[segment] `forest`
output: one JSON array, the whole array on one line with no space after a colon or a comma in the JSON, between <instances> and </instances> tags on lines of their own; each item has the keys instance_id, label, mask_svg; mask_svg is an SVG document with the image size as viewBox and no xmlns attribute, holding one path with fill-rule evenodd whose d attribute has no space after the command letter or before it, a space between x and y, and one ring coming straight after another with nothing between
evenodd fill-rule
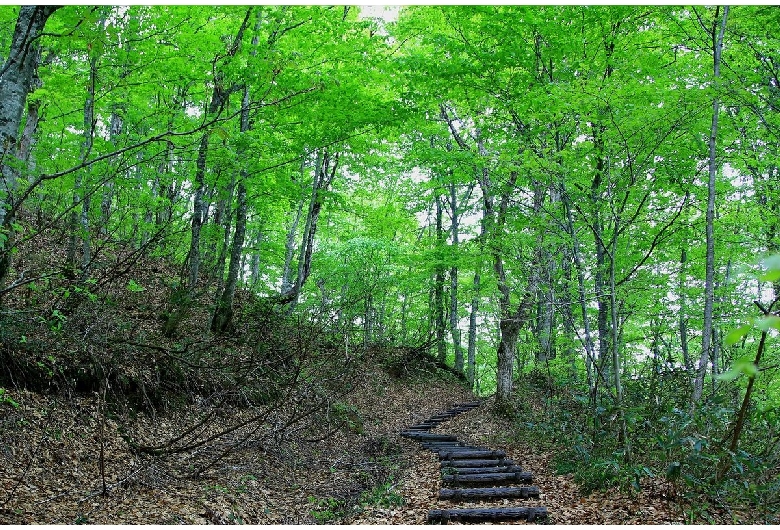
<instances>
[{"instance_id":1,"label":"forest","mask_svg":"<svg viewBox=\"0 0 780 530\"><path fill-rule=\"evenodd\" d=\"M459 436L515 451L537 467L551 523L776 523L780 509L780 45L780 9L772 6L185 6L4 6L0 8L0 520L9 523L419 523L433 505L415 486L439 473L399 431L456 403L478 400L483 405L452 420Z\"/></svg>"}]
</instances>

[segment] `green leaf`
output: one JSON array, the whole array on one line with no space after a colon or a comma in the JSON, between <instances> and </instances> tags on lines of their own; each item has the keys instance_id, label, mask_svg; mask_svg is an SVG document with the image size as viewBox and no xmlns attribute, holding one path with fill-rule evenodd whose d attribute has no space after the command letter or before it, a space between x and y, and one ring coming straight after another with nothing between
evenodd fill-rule
<instances>
[{"instance_id":1,"label":"green leaf","mask_svg":"<svg viewBox=\"0 0 780 530\"><path fill-rule=\"evenodd\" d=\"M762 265L768 270L759 276L759 281L770 281L772 282L780 280L780 255L773 255L766 258L762 261Z\"/></svg>"},{"instance_id":2,"label":"green leaf","mask_svg":"<svg viewBox=\"0 0 780 530\"><path fill-rule=\"evenodd\" d=\"M133 292L142 292L146 289L145 288L138 284L138 283L131 279L128 283L126 287L128 291Z\"/></svg>"},{"instance_id":3,"label":"green leaf","mask_svg":"<svg viewBox=\"0 0 780 530\"><path fill-rule=\"evenodd\" d=\"M756 320L755 326L762 331L767 331L771 328L780 330L780 317L773 315L767 315Z\"/></svg>"},{"instance_id":4,"label":"green leaf","mask_svg":"<svg viewBox=\"0 0 780 530\"><path fill-rule=\"evenodd\" d=\"M217 134L223 141L226 141L230 137L229 133L223 128L218 126L212 129L212 132Z\"/></svg>"},{"instance_id":5,"label":"green leaf","mask_svg":"<svg viewBox=\"0 0 780 530\"><path fill-rule=\"evenodd\" d=\"M752 359L746 356L735 361L729 370L717 376L717 379L724 381L732 381L743 374L749 377L755 377L758 373L758 368Z\"/></svg>"},{"instance_id":6,"label":"green leaf","mask_svg":"<svg viewBox=\"0 0 780 530\"><path fill-rule=\"evenodd\" d=\"M749 324L745 324L729 332L726 336L724 340L726 346L732 346L736 344L742 340L752 328Z\"/></svg>"}]
</instances>

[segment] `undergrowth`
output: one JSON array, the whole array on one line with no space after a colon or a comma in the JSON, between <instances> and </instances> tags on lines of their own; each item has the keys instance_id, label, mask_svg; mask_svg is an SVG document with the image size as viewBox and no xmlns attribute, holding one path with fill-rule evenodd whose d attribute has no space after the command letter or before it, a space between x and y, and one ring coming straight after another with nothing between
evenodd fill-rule
<instances>
[{"instance_id":1,"label":"undergrowth","mask_svg":"<svg viewBox=\"0 0 780 530\"><path fill-rule=\"evenodd\" d=\"M642 400L641 382L627 383L625 412L632 452L628 455L624 444L619 444L618 412L605 398L594 407L589 398L575 390L584 384L559 374L552 379L534 371L518 379L517 396L537 396L531 405L526 401L517 404L514 423L516 439L531 441L538 447L552 449L555 455L553 463L556 474L570 474L584 493L615 488L628 493L637 492L652 484L664 491L664 495L677 499L689 522L713 522L715 512L735 522L756 521L767 524L777 524L780 511L780 465L775 449L777 438L767 437L767 418L754 411L738 451L730 454L725 447L735 407L721 398L703 402L693 412L686 406L662 406L675 400L673 395L659 403ZM715 482L715 469L724 458L729 467L723 481ZM671 384L665 389L671 394L678 392L678 402L685 403L685 392Z\"/></svg>"}]
</instances>

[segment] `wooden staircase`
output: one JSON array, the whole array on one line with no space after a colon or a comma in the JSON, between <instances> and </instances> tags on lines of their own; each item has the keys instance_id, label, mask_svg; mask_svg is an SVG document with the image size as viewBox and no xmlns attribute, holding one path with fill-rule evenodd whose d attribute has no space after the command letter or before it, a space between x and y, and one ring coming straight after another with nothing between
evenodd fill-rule
<instances>
[{"instance_id":1,"label":"wooden staircase","mask_svg":"<svg viewBox=\"0 0 780 530\"><path fill-rule=\"evenodd\" d=\"M538 499L540 494L537 486L516 486L520 484L530 484L534 481L532 473L524 471L501 450L467 445L452 435L429 432L435 427L459 414L469 411L480 406L480 401L455 405L452 409L434 416L401 432L401 436L418 441L423 448L437 454L441 463L443 489L439 493L439 499L456 502L463 501L490 501L502 499ZM546 507L502 507L492 508L488 507L438 510L429 510L427 523L445 523L452 521L471 523L522 520L532 522L547 518Z\"/></svg>"}]
</instances>

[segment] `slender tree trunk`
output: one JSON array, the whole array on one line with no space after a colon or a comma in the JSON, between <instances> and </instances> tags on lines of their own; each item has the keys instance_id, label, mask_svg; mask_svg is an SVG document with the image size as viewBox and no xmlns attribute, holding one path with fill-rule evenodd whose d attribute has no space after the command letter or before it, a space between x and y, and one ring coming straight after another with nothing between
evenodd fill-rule
<instances>
[{"instance_id":1,"label":"slender tree trunk","mask_svg":"<svg viewBox=\"0 0 780 530\"><path fill-rule=\"evenodd\" d=\"M89 191L89 170L76 172L70 221L70 228L71 232L67 256L67 269L72 278L76 278L78 248L81 241L82 258L80 266L82 279L88 275L88 267L91 260L91 245L89 215L91 204L91 195ZM80 159L83 163L88 157L93 147L95 121L94 116L94 104L97 70L97 55L93 55L89 60L90 71L87 96L84 107L83 115L84 137L81 148Z\"/></svg>"},{"instance_id":2,"label":"slender tree trunk","mask_svg":"<svg viewBox=\"0 0 780 530\"><path fill-rule=\"evenodd\" d=\"M230 253L227 278L223 291L217 301L211 324L211 331L218 334L227 332L232 329L233 310L233 303L239 277L242 270L244 241L246 236L247 210L247 194L246 181L248 174L247 169L241 167L236 188L236 195L235 228ZM243 94L241 106L239 131L241 135L246 135L250 130L249 108L250 104L250 88L246 83L243 87ZM224 262L218 259L217 272L219 279L223 277ZM252 40L252 56L256 55L256 49L258 42L258 37L256 33ZM227 247L227 237L230 216L226 215L225 241L222 248ZM232 203L233 190L231 181L226 211ZM259 32L260 24L259 14L255 30ZM239 159L243 159L245 153L239 152Z\"/></svg>"},{"instance_id":3,"label":"slender tree trunk","mask_svg":"<svg viewBox=\"0 0 780 530\"><path fill-rule=\"evenodd\" d=\"M611 241L611 253L609 269L610 295L610 309L612 337L612 372L615 391L615 406L618 411L620 423L620 432L618 441L623 444L624 453L623 457L626 462L630 462L632 458L631 442L628 436L626 416L625 416L623 392L621 377L620 346L621 342L619 334L621 327L618 316L618 307L615 278L615 260L617 249L618 230L614 229Z\"/></svg>"},{"instance_id":4,"label":"slender tree trunk","mask_svg":"<svg viewBox=\"0 0 780 530\"><path fill-rule=\"evenodd\" d=\"M717 165L717 154L716 150L720 101L716 94L712 106L712 118L709 141L709 164L708 197L706 216L706 261L704 307L704 319L702 337L702 349L696 373L693 392L691 398L691 410L695 409L702 396L707 367L712 354L711 349L713 322L715 257L714 252L714 224ZM721 6L717 6L713 23L712 38L714 80L716 84L720 77L720 65L723 42L729 10L729 6L724 6L720 30L717 32L717 21Z\"/></svg>"},{"instance_id":5,"label":"slender tree trunk","mask_svg":"<svg viewBox=\"0 0 780 530\"><path fill-rule=\"evenodd\" d=\"M103 191L101 199L101 215L100 230L102 235L106 234L108 229L114 193L114 183L113 179L107 179L103 184ZM123 121L118 111L118 107L113 109L110 119L109 139L115 148L118 148L118 144L123 128ZM152 221L153 209L149 208L146 215L147 226L151 225ZM159 192L159 176L157 177L158 185L158 194ZM142 245L146 243L146 241L142 241Z\"/></svg>"},{"instance_id":6,"label":"slender tree trunk","mask_svg":"<svg viewBox=\"0 0 780 530\"><path fill-rule=\"evenodd\" d=\"M218 248L217 257L213 261L211 275L216 281L215 297L217 300L221 297L225 284L225 278L224 271L230 248L230 237L233 230L232 208L234 192L238 186L234 177L229 184L228 197L219 201L214 218L214 225L217 226L221 225L223 236ZM211 253L216 252L217 249L212 248ZM239 176L239 181L244 177Z\"/></svg>"},{"instance_id":7,"label":"slender tree trunk","mask_svg":"<svg viewBox=\"0 0 780 530\"><path fill-rule=\"evenodd\" d=\"M562 196L562 200L566 221L567 231L571 240L571 245L578 284L577 286L578 300L582 317L584 336L582 340L586 355L585 360L591 405L595 407L596 402L597 378L594 373L596 356L595 348L590 325L590 321L587 311L588 307L586 297L584 267L581 255L579 240L575 231L572 213L568 195L564 190Z\"/></svg>"},{"instance_id":8,"label":"slender tree trunk","mask_svg":"<svg viewBox=\"0 0 780 530\"><path fill-rule=\"evenodd\" d=\"M481 278L481 274L483 263L482 256L484 251L485 231L485 219L483 214L480 223L479 246L478 244L479 251L476 268L473 279L473 292L470 310L468 337L467 362L467 368L466 372L467 380L473 388L475 381L475 373L477 337L477 321L479 309Z\"/></svg>"},{"instance_id":9,"label":"slender tree trunk","mask_svg":"<svg viewBox=\"0 0 780 530\"><path fill-rule=\"evenodd\" d=\"M444 274L443 257L442 255L444 242L443 223L443 210L441 198L437 193L435 200L436 243L436 257L434 287L434 324L437 347L437 359L442 364L446 362L445 321L444 296Z\"/></svg>"},{"instance_id":10,"label":"slender tree trunk","mask_svg":"<svg viewBox=\"0 0 780 530\"><path fill-rule=\"evenodd\" d=\"M729 446L729 453L732 454L736 453L741 435L747 416L748 408L749 410L756 375L753 373L749 375L748 382L740 409L734 422L731 432L731 440ZM764 351L768 332L763 330L754 361L754 369L758 372ZM716 482L722 481L730 466L729 465L731 460L729 454L725 454L721 459L718 468L716 476ZM766 310L759 302L754 302L761 310L764 317L772 314L772 309L777 300L777 298ZM777 317L779 315L775 314L773 316Z\"/></svg>"},{"instance_id":11,"label":"slender tree trunk","mask_svg":"<svg viewBox=\"0 0 780 530\"><path fill-rule=\"evenodd\" d=\"M322 194L328 190L334 179L339 163L339 154L331 155L326 147L318 152L312 186L312 190L299 252L296 277L288 289L282 292L278 300L281 304L290 304L289 309L293 309L297 303L302 289L310 274L312 262L314 243L316 235L319 217L323 205Z\"/></svg>"},{"instance_id":12,"label":"slender tree trunk","mask_svg":"<svg viewBox=\"0 0 780 530\"><path fill-rule=\"evenodd\" d=\"M305 200L302 194L297 204L297 210L288 228L285 247L285 259L283 267L281 293L289 292L293 287L292 278L292 267L293 259L295 254L297 233L299 223L302 216ZM305 163L305 157L302 157L300 170L301 176L302 183L304 179Z\"/></svg>"},{"instance_id":13,"label":"slender tree trunk","mask_svg":"<svg viewBox=\"0 0 780 530\"><path fill-rule=\"evenodd\" d=\"M601 372L607 373L611 363L606 361L610 360L609 329L609 310L608 297L606 290L605 272L607 268L607 252L603 238L603 223L601 213L601 206L600 187L606 171L606 163L603 152L604 147L602 138L603 126L593 125L593 140L599 154L596 163L596 173L592 183L590 196L593 219L591 226L593 232L596 250L596 268L594 272L594 287L598 311L597 320L599 355L598 365Z\"/></svg>"},{"instance_id":14,"label":"slender tree trunk","mask_svg":"<svg viewBox=\"0 0 780 530\"><path fill-rule=\"evenodd\" d=\"M454 368L458 374L464 374L464 358L461 343L461 332L459 328L458 303L458 275L457 258L459 250L459 219L457 189L454 183L450 183L449 189L450 195L449 199L451 212L451 234L452 244L453 264L450 270L450 330L453 341L454 351Z\"/></svg>"},{"instance_id":15,"label":"slender tree trunk","mask_svg":"<svg viewBox=\"0 0 780 530\"><path fill-rule=\"evenodd\" d=\"M223 291L215 310L211 325L211 330L216 333L223 333L231 330L233 313L232 306L238 280L240 266L242 262L242 253L246 230L247 206L246 172L242 169L242 174L237 185L237 205L235 219L235 229L232 242L227 280Z\"/></svg>"},{"instance_id":16,"label":"slender tree trunk","mask_svg":"<svg viewBox=\"0 0 780 530\"><path fill-rule=\"evenodd\" d=\"M686 292L687 276L686 266L687 260L687 251L683 243L680 260L680 269L678 287L678 294L680 302L679 317L680 348L683 356L683 360L686 371L690 374L693 372L693 365L690 357L688 341L687 318L687 296Z\"/></svg>"}]
</instances>

